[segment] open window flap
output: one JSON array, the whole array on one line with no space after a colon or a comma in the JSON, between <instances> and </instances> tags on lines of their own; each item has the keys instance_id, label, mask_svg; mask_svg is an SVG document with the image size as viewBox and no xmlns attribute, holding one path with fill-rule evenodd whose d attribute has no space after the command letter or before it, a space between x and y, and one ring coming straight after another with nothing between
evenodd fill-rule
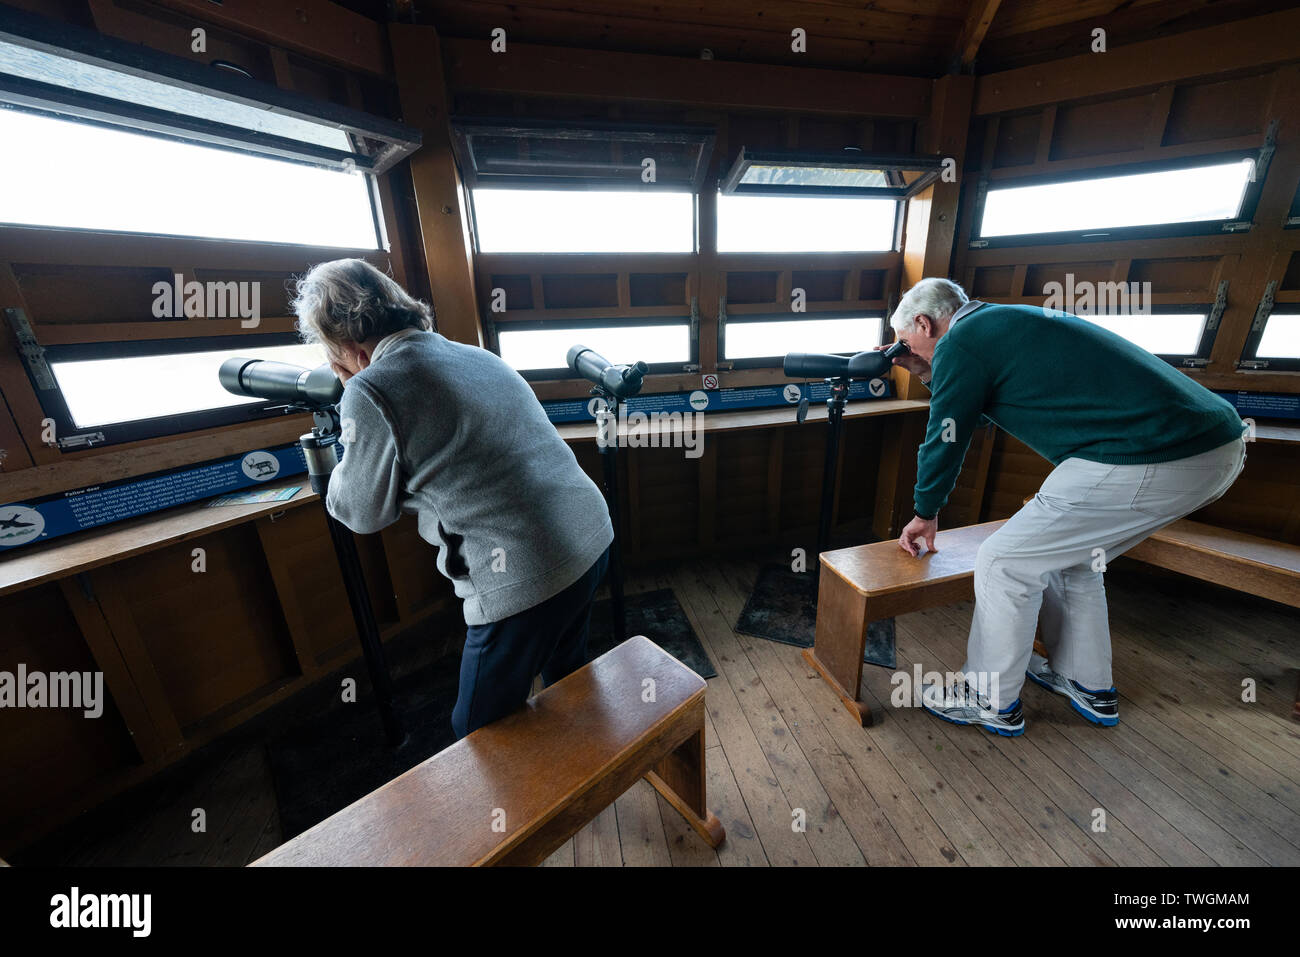
<instances>
[{"instance_id":1,"label":"open window flap","mask_svg":"<svg viewBox=\"0 0 1300 957\"><path fill-rule=\"evenodd\" d=\"M0 6L0 104L331 168L381 173L420 147L422 134L412 127L346 107L315 100L233 72L103 36L98 33Z\"/></svg>"}]
</instances>

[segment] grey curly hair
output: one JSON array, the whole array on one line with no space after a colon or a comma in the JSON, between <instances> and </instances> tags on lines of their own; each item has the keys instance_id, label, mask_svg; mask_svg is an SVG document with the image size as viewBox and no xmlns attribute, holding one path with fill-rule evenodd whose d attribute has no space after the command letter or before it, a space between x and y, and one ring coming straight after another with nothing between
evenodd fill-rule
<instances>
[{"instance_id":1,"label":"grey curly hair","mask_svg":"<svg viewBox=\"0 0 1300 957\"><path fill-rule=\"evenodd\" d=\"M969 300L962 286L945 278L930 277L921 279L902 297L891 319L892 328L899 334L909 334L915 331L915 316L923 314L935 320L944 320L949 318Z\"/></svg>"},{"instance_id":2,"label":"grey curly hair","mask_svg":"<svg viewBox=\"0 0 1300 957\"><path fill-rule=\"evenodd\" d=\"M318 264L297 281L293 309L298 318L297 329L304 342L319 342L327 346L347 342L359 343L383 337L406 328L431 330L434 313L429 305L410 296L398 283L364 260L351 257Z\"/></svg>"}]
</instances>

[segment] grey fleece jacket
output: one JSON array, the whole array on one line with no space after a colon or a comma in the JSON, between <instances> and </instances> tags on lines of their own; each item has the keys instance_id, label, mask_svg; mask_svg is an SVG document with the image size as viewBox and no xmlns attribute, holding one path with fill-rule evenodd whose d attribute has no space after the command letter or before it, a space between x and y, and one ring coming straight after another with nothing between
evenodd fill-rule
<instances>
[{"instance_id":1,"label":"grey fleece jacket","mask_svg":"<svg viewBox=\"0 0 1300 957\"><path fill-rule=\"evenodd\" d=\"M348 381L340 406L346 454L330 478L326 504L331 514L356 533L373 533L396 521L402 512L417 514L420 537L439 547L437 566L464 601L464 619L470 626L495 622L532 607L559 593L584 574L612 542L613 530L603 494L582 470L525 381L499 357L484 349L452 342L434 332L418 332L385 341L378 358Z\"/></svg>"}]
</instances>

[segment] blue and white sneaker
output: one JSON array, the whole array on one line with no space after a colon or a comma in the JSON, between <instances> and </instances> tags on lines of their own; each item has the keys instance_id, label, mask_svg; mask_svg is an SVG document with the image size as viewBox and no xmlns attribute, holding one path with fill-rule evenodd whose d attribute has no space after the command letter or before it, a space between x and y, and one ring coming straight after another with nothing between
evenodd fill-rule
<instances>
[{"instance_id":1,"label":"blue and white sneaker","mask_svg":"<svg viewBox=\"0 0 1300 957\"><path fill-rule=\"evenodd\" d=\"M1089 721L1102 726L1112 727L1118 725L1118 691L1113 687L1106 690L1090 690L1058 674L1051 669L1046 658L1032 653L1026 674L1028 678L1043 687L1069 699L1073 708Z\"/></svg>"},{"instance_id":2,"label":"blue and white sneaker","mask_svg":"<svg viewBox=\"0 0 1300 957\"><path fill-rule=\"evenodd\" d=\"M977 726L1001 736L1018 736L1023 734L1025 725L1019 699L1000 711L994 711L987 699L977 693L964 681L955 681L946 687L935 683L922 690L922 706L926 711L952 723Z\"/></svg>"}]
</instances>

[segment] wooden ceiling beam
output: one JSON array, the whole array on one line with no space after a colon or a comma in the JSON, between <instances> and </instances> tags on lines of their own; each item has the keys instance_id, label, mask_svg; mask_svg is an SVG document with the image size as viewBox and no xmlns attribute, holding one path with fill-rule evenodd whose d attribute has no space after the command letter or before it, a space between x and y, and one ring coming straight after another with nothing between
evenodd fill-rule
<instances>
[{"instance_id":1,"label":"wooden ceiling beam","mask_svg":"<svg viewBox=\"0 0 1300 957\"><path fill-rule=\"evenodd\" d=\"M154 0L156 4L172 11L192 16L197 20L222 27L340 66L382 76L391 76L392 71L384 25L327 0L296 0L291 4L266 3L260 0Z\"/></svg>"},{"instance_id":2,"label":"wooden ceiling beam","mask_svg":"<svg viewBox=\"0 0 1300 957\"><path fill-rule=\"evenodd\" d=\"M987 33L1003 0L972 0L964 25L959 35L954 53L956 72L967 72L974 62L979 47Z\"/></svg>"},{"instance_id":3,"label":"wooden ceiling beam","mask_svg":"<svg viewBox=\"0 0 1300 957\"><path fill-rule=\"evenodd\" d=\"M1102 54L1088 53L1047 63L985 75L978 80L974 111L976 115L1004 113L1131 90L1157 87L1165 83L1274 65L1300 60L1300 49L1294 38L1300 34L1300 8L1186 32L1170 37L1122 45Z\"/></svg>"},{"instance_id":4,"label":"wooden ceiling beam","mask_svg":"<svg viewBox=\"0 0 1300 957\"><path fill-rule=\"evenodd\" d=\"M901 118L929 116L932 80L923 78L663 56L511 43L509 55L493 54L484 40L444 39L442 43L449 84L454 91L549 97L680 104L713 109L773 109L812 113Z\"/></svg>"}]
</instances>

